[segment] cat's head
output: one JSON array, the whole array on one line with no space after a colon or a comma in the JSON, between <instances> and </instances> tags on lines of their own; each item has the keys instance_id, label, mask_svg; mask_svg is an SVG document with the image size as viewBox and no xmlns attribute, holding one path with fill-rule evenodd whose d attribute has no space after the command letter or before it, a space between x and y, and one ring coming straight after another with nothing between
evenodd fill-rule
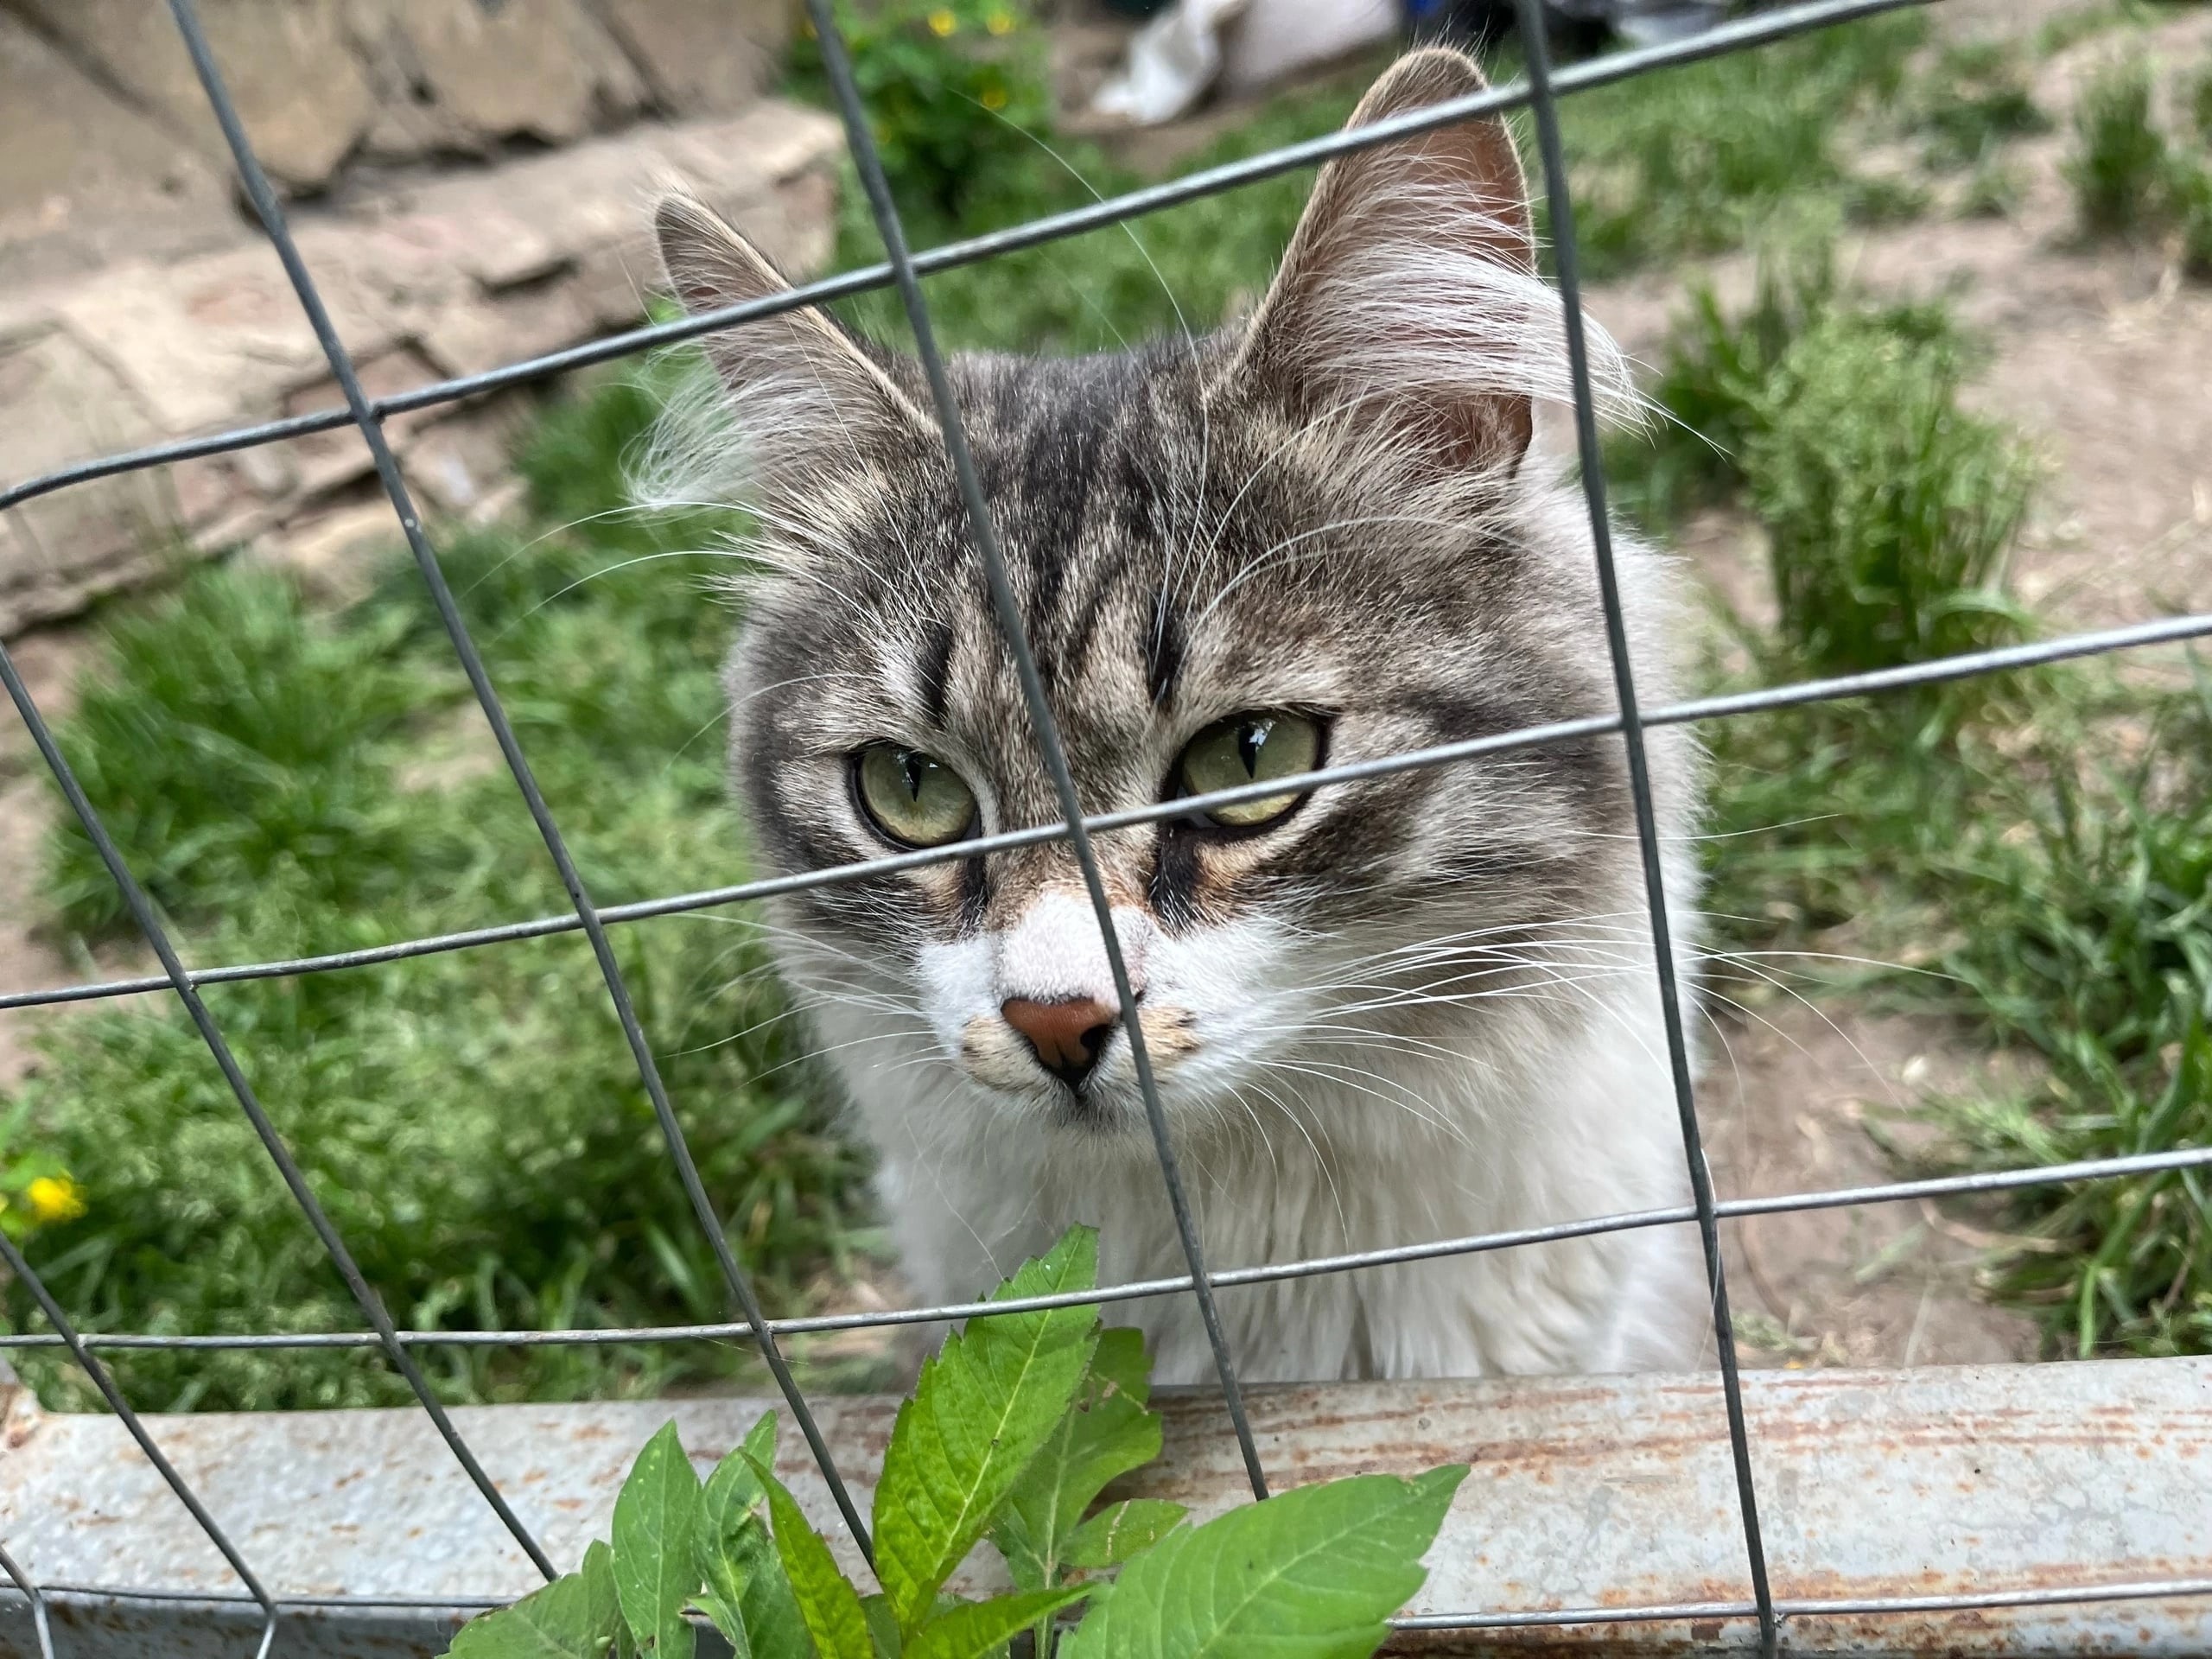
<instances>
[{"instance_id":1,"label":"cat's head","mask_svg":"<svg viewBox=\"0 0 2212 1659\"><path fill-rule=\"evenodd\" d=\"M1540 278L1522 168L1505 124L1491 118L1346 156L1324 169L1275 282L1251 320L1210 338L1081 359L956 357L950 373L1045 687L1085 810L1091 814L1612 709L1611 685L1580 497L1529 452L1535 404L1568 392L1558 299ZM1100 834L1095 842L1164 1101L1187 1123L1239 1124L1285 1095L1354 1099L1394 1055L1536 1052L1531 1038L1593 1018L1592 995L1558 983L1611 972L1641 932L1634 824L1617 739L1499 753ZM729 681L735 783L769 869L800 873L1060 817L918 368L802 308L709 337L722 435L759 525ZM854 1091L943 1123L1027 1122L1076 1134L1141 1135L1144 1120L1094 912L1070 848L1058 842L810 889L777 915L779 956ZM695 204L673 199L658 213L662 247L675 291L695 311L743 302L785 286L754 251ZM1402 59L1368 95L1356 125L1481 87L1471 61L1434 48ZM1654 631L1659 603L1648 556L1630 548L1624 573L1637 630ZM1662 825L1680 830L1688 789L1662 753ZM1618 396L1618 359L1599 337L1603 387Z\"/></svg>"}]
</instances>

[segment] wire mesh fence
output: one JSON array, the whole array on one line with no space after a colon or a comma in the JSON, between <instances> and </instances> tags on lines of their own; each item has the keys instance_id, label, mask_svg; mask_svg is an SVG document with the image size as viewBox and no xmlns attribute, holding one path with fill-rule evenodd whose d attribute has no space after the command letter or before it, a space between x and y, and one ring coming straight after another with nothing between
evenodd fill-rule
<instances>
[{"instance_id":1,"label":"wire mesh fence","mask_svg":"<svg viewBox=\"0 0 2212 1659\"><path fill-rule=\"evenodd\" d=\"M1993 1609L2212 1593L2212 1578L2100 1583L2088 1562L2081 1583L1934 1596L1828 1599L1778 1599L1770 1588L1718 1233L1722 1220L2105 1179L2212 1166L2210 1147L1751 1198L1716 1197L1702 1147L1645 752L1646 731L1939 683L2212 635L2212 614L2180 615L1866 672L1646 707L1639 703L1611 548L1605 478L1579 293L1576 226L1556 118L1561 95L1929 0L1820 0L1755 15L1688 40L1552 69L1539 0L1517 0L1527 60L1523 79L982 236L912 251L879 159L830 0L807 0L833 93L887 259L796 289L477 374L373 398L365 392L241 123L191 0L169 0L170 10L255 209L342 392L345 406L101 458L0 489L0 511L78 483L352 426L360 433L456 656L571 903L569 912L296 960L187 967L2 644L0 680L162 972L0 996L0 1010L47 1007L165 990L179 998L244 1114L367 1321L358 1332L200 1335L80 1332L16 1243L0 1233L0 1255L53 1329L0 1338L0 1350L67 1349L244 1586L243 1592L117 1590L38 1583L3 1549L0 1567L29 1606L43 1659L53 1659L48 1594L146 1594L257 1608L265 1656L286 1609L399 1605L393 1597L292 1597L272 1592L172 1463L100 1360L102 1351L375 1348L405 1382L449 1452L516 1544L549 1579L557 1569L457 1429L414 1358L420 1348L750 1340L766 1363L861 1554L871 1551L867 1526L780 1344L793 1335L938 1322L1057 1306L1189 1295L1200 1308L1230 1424L1253 1496L1264 1499L1269 1484L1215 1298L1221 1290L1662 1226L1694 1224L1705 1256L1749 1597L1656 1605L1423 1612L1399 1619L1401 1628L1433 1632L1755 1617L1763 1652L1776 1651L1783 1618ZM1572 368L1576 436L1618 710L1333 766L1126 810L1085 816L1042 687L919 283L926 275L1089 231L1447 124L1525 108L1534 116ZM789 309L887 287L898 292L1063 821L789 876L602 907L588 889L443 575L434 545L383 430L388 417L751 323ZM1291 1262L1210 1270L1183 1186L1091 838L1102 833L1234 804L1545 745L1618 736L1633 799L1661 1007L1692 1199L1684 1205ZM765 1313L694 1162L607 935L609 927L1052 842L1069 843L1095 910L1186 1272L1066 1294L780 1319ZM712 1245L732 1317L719 1323L528 1331L404 1330L397 1325L321 1206L198 989L206 985L325 973L572 931L585 934L696 1222Z\"/></svg>"}]
</instances>

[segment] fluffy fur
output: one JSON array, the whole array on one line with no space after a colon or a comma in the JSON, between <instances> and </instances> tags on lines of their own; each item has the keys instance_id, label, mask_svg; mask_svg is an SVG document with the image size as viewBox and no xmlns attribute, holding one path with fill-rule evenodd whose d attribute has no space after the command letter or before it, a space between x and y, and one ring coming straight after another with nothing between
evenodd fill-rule
<instances>
[{"instance_id":1,"label":"fluffy fur","mask_svg":"<svg viewBox=\"0 0 2212 1659\"><path fill-rule=\"evenodd\" d=\"M1249 710L1294 710L1320 721L1337 762L1612 709L1611 683L1580 496L1528 457L1534 404L1567 392L1557 296L1536 276L1523 180L1509 132L1490 120L1344 157L1325 170L1274 285L1249 324L1211 339L1079 360L962 357L950 372L1039 663L1087 810L1147 804L1173 791L1178 754L1208 724ZM1213 1266L1234 1266L1449 1237L1682 1202L1688 1190L1658 1013L1624 760L1611 740L1525 750L1320 791L1257 833L1174 819L1096 841L1150 1052ZM734 783L769 868L809 871L888 851L854 798L853 756L882 741L928 752L969 782L987 832L1058 817L915 367L799 309L712 338L716 389L659 451L658 493L747 503L759 568L729 670ZM1183 1269L1122 1033L1078 1090L1048 1072L1000 1009L1009 999L1114 998L1101 942L1069 849L1056 843L817 889L781 900L770 918L781 965L880 1161L880 1190L910 1281L931 1301L974 1295L1077 1220L1097 1224L1109 1279ZM1236 1290L1221 1302L1245 1375L1284 1379L1605 1370L1688 1363L1697 1351L1702 1283L1693 1234L1661 1229ZM659 213L672 285L697 310L780 288L760 257L697 207L677 200ZM1649 739L1673 913L1693 913L1695 757L1673 730ZM1669 589L1658 556L1623 537L1616 550L1644 694L1669 692ZM1363 123L1480 86L1467 59L1433 49L1402 60L1353 117ZM1190 1299L1165 1297L1113 1311L1148 1332L1164 1381L1198 1381L1211 1363ZM1617 353L1600 345L1605 396L1630 404Z\"/></svg>"}]
</instances>

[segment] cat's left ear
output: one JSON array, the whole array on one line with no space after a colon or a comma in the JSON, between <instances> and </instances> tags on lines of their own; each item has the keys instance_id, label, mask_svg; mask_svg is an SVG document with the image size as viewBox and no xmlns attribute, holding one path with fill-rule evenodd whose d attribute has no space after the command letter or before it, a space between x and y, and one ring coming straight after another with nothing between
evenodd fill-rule
<instances>
[{"instance_id":1,"label":"cat's left ear","mask_svg":"<svg viewBox=\"0 0 2212 1659\"><path fill-rule=\"evenodd\" d=\"M1452 468L1515 469L1533 436L1533 367L1557 352L1558 311L1539 276L1525 175L1510 132L1499 116L1467 120L1336 159L1323 168L1276 277L1236 356L1233 372L1307 422L1341 416L1360 429L1385 429ZM1487 84L1474 60L1452 49L1431 47L1403 56L1371 88L1347 124L1354 128L1484 90Z\"/></svg>"},{"instance_id":2,"label":"cat's left ear","mask_svg":"<svg viewBox=\"0 0 2212 1659\"><path fill-rule=\"evenodd\" d=\"M754 448L768 460L810 464L810 452L836 454L862 448L871 437L932 433L935 428L868 347L819 308L798 307L707 335L702 342ZM789 291L790 284L752 244L695 197L674 193L658 201L654 225L669 284L687 311L696 315Z\"/></svg>"}]
</instances>

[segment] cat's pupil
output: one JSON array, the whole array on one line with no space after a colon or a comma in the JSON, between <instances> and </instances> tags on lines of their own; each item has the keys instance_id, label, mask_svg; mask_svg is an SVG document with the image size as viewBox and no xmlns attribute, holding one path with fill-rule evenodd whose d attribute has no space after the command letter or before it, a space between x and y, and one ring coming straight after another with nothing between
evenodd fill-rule
<instances>
[{"instance_id":1,"label":"cat's pupil","mask_svg":"<svg viewBox=\"0 0 2212 1659\"><path fill-rule=\"evenodd\" d=\"M925 770L933 764L929 758L917 750L899 750L899 758L902 775L910 798L919 803L923 779Z\"/></svg>"},{"instance_id":2,"label":"cat's pupil","mask_svg":"<svg viewBox=\"0 0 2212 1659\"><path fill-rule=\"evenodd\" d=\"M1272 729L1273 722L1269 721L1247 721L1239 725L1236 734L1237 752L1245 771L1254 778L1257 778L1260 753Z\"/></svg>"}]
</instances>

